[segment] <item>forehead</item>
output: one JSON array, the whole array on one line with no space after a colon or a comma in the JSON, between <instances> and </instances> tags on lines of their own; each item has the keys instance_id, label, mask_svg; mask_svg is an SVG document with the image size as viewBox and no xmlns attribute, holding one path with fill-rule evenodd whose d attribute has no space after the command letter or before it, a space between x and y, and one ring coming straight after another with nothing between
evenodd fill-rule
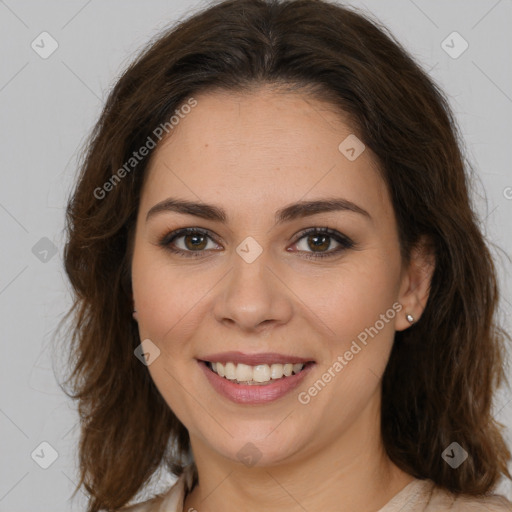
<instances>
[{"instance_id":1,"label":"forehead","mask_svg":"<svg viewBox=\"0 0 512 512\"><path fill-rule=\"evenodd\" d=\"M226 210L247 211L256 216L264 206L275 210L287 203L327 196L344 197L351 201L363 203L378 214L390 207L385 185L380 176L375 158L367 147L355 160L350 160L339 148L347 140L359 150L356 135L344 116L330 105L298 92L278 92L266 89L251 93L238 94L222 91L194 96L197 105L181 117L168 136L161 141L152 156L142 196L142 209L148 210L153 204L170 196L177 196L197 201L222 204Z\"/></svg>"}]
</instances>

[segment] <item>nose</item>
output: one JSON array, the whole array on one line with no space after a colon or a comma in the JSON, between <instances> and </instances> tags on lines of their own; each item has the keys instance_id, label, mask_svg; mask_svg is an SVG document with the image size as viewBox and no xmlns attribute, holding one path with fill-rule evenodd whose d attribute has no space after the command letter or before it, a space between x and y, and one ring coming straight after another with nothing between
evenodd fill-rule
<instances>
[{"instance_id":1,"label":"nose","mask_svg":"<svg viewBox=\"0 0 512 512\"><path fill-rule=\"evenodd\" d=\"M245 332L261 332L273 325L278 326L289 322L293 313L292 293L281 276L265 257L263 252L255 261L248 263L238 256L235 259L232 270L226 276L215 300L214 309L214 315L217 321L231 327L235 327Z\"/></svg>"}]
</instances>

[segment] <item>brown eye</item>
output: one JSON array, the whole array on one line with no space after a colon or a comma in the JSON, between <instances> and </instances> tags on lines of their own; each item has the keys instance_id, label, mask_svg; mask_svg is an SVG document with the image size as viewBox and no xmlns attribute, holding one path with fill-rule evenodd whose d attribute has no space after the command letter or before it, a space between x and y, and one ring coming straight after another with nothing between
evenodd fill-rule
<instances>
[{"instance_id":1,"label":"brown eye","mask_svg":"<svg viewBox=\"0 0 512 512\"><path fill-rule=\"evenodd\" d=\"M298 247L301 252L307 253L305 257L314 259L314 258L334 256L345 250L352 248L356 245L352 240L338 232L329 228L313 228L302 233L294 245ZM332 245L333 239L339 246L333 250L328 250ZM304 242L301 249L299 246L304 238Z\"/></svg>"},{"instance_id":2,"label":"brown eye","mask_svg":"<svg viewBox=\"0 0 512 512\"><path fill-rule=\"evenodd\" d=\"M184 238L186 248L192 250L200 250L205 248L207 244L206 239L207 241L207 236L200 234L196 234L192 235L184 235L178 238Z\"/></svg>"},{"instance_id":3,"label":"brown eye","mask_svg":"<svg viewBox=\"0 0 512 512\"><path fill-rule=\"evenodd\" d=\"M216 249L217 247L214 242L212 247L208 247L208 242L213 240L210 234L206 231L199 228L184 228L172 232L166 235L160 240L159 245L174 253L186 256L195 257L203 255L207 249Z\"/></svg>"},{"instance_id":4,"label":"brown eye","mask_svg":"<svg viewBox=\"0 0 512 512\"><path fill-rule=\"evenodd\" d=\"M316 234L314 235L309 235L307 238L307 242L310 248L319 249L323 253L323 249L328 249L330 245L331 237L327 235L320 235Z\"/></svg>"}]
</instances>

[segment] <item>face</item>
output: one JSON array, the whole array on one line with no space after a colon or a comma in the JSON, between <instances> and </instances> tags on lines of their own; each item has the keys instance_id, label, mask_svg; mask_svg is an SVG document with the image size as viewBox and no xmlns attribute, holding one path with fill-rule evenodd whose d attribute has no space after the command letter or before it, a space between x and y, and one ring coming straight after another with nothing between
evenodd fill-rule
<instances>
[{"instance_id":1,"label":"face","mask_svg":"<svg viewBox=\"0 0 512 512\"><path fill-rule=\"evenodd\" d=\"M407 286L400 256L396 222L388 193L369 150L352 138L340 145L354 131L331 108L304 95L263 90L245 95L214 93L195 96L197 103L153 154L140 201L132 264L133 292L141 340L150 340L149 351L161 351L147 368L164 399L191 434L192 447L238 462L246 455L268 465L297 460L343 438L379 398L380 380L390 354L395 330L404 328L400 301ZM311 205L304 209L294 206L303 202L338 201L335 209ZM177 207L177 201L195 203L202 206ZM365 416L377 429L378 417Z\"/></svg>"}]
</instances>

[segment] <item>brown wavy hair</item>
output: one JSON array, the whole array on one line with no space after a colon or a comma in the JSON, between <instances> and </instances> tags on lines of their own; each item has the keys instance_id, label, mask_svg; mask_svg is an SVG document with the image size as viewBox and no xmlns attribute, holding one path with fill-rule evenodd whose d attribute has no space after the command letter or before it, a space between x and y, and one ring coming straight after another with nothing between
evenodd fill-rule
<instances>
[{"instance_id":1,"label":"brown wavy hair","mask_svg":"<svg viewBox=\"0 0 512 512\"><path fill-rule=\"evenodd\" d=\"M67 331L71 390L64 392L77 401L81 425L79 451L80 482L90 495L87 512L118 509L134 498L162 466L177 476L191 455L188 432L163 399L144 365L133 355L141 340L133 317L130 272L134 227L145 172L152 151L121 179L113 183L113 176L186 99L205 91L222 90L250 93L262 85L301 92L335 107L349 117L352 128L377 157L382 175L389 189L398 224L401 251L405 263L422 235L432 242L436 263L426 307L420 320L406 331L398 332L383 379L381 434L387 454L397 466L417 478L431 478L437 485L453 492L480 495L493 489L503 474L511 478L506 465L511 456L491 409L495 390L505 381L505 341L511 339L497 324L498 290L494 263L469 199L470 168L464 156L459 131L443 92L380 23L359 11L322 0L228 0L210 6L164 31L135 58L114 86L81 155L80 173L67 205L66 225L65 268L73 289L74 302L62 321L72 320ZM440 455L455 440L470 454L468 460L454 471ZM97 192L108 182L112 183L107 194Z\"/></svg>"}]
</instances>

